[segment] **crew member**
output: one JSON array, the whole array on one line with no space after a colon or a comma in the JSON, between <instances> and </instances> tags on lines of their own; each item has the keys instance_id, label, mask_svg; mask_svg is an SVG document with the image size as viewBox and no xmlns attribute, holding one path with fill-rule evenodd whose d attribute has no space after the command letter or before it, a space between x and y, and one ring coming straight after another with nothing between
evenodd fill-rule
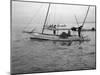
<instances>
[{"instance_id":1,"label":"crew member","mask_svg":"<svg viewBox=\"0 0 100 75\"><path fill-rule=\"evenodd\" d=\"M53 28L55 28L53 30L53 34L56 35L56 26L55 24Z\"/></svg>"},{"instance_id":2,"label":"crew member","mask_svg":"<svg viewBox=\"0 0 100 75\"><path fill-rule=\"evenodd\" d=\"M81 37L81 31L83 26L79 26L81 27L78 27L78 36Z\"/></svg>"}]
</instances>

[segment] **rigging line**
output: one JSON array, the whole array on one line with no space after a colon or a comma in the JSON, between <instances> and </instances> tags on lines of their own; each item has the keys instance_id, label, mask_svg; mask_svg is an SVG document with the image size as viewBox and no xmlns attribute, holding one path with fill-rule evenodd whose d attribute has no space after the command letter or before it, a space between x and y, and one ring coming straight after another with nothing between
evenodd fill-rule
<instances>
[{"instance_id":1,"label":"rigging line","mask_svg":"<svg viewBox=\"0 0 100 75\"><path fill-rule=\"evenodd\" d=\"M84 26L84 24L86 20L89 10L90 6L89 5L87 10L86 15L83 22L81 26Z\"/></svg>"},{"instance_id":2,"label":"rigging line","mask_svg":"<svg viewBox=\"0 0 100 75\"><path fill-rule=\"evenodd\" d=\"M50 8L50 2L49 4L46 16L43 27L42 31L42 35L43 34L46 23L49 12Z\"/></svg>"},{"instance_id":3,"label":"rigging line","mask_svg":"<svg viewBox=\"0 0 100 75\"><path fill-rule=\"evenodd\" d=\"M40 6L37 11L37 12L33 13L35 14L32 16L32 18L23 29L26 29L28 26L32 21L34 17L33 16L36 15L38 11L39 11L42 5L40 5ZM34 27L32 30L33 32Z\"/></svg>"},{"instance_id":4,"label":"rigging line","mask_svg":"<svg viewBox=\"0 0 100 75\"><path fill-rule=\"evenodd\" d=\"M53 8L55 8L54 15L54 23L57 24L56 21L57 11L57 7L55 3L55 7Z\"/></svg>"},{"instance_id":5,"label":"rigging line","mask_svg":"<svg viewBox=\"0 0 100 75\"><path fill-rule=\"evenodd\" d=\"M76 22L79 27L79 24L76 16L74 14L76 21Z\"/></svg>"},{"instance_id":6,"label":"rigging line","mask_svg":"<svg viewBox=\"0 0 100 75\"><path fill-rule=\"evenodd\" d=\"M37 12L35 12L33 16L37 14L38 11L40 10L41 6L40 6L37 11ZM32 17L32 18L28 23L27 25L29 25L32 21L34 17Z\"/></svg>"},{"instance_id":7,"label":"rigging line","mask_svg":"<svg viewBox=\"0 0 100 75\"><path fill-rule=\"evenodd\" d=\"M55 10L53 16L54 14L54 24L56 24L55 21ZM54 6L55 8L55 5Z\"/></svg>"},{"instance_id":8,"label":"rigging line","mask_svg":"<svg viewBox=\"0 0 100 75\"><path fill-rule=\"evenodd\" d=\"M37 13L39 12L39 14L41 13L39 11L41 11L40 8L42 9L42 5L41 4L37 12L34 14L37 15ZM31 32L33 32L35 28L32 28ZM31 20L31 22L33 21ZM35 18L37 18L35 17ZM34 17L33 17L34 18ZM36 20L36 19L35 19Z\"/></svg>"}]
</instances>

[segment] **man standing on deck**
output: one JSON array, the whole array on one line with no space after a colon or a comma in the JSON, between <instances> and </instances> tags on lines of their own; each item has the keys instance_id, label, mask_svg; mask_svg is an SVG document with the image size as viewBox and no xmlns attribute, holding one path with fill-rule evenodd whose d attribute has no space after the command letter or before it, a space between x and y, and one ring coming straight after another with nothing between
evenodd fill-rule
<instances>
[{"instance_id":1,"label":"man standing on deck","mask_svg":"<svg viewBox=\"0 0 100 75\"><path fill-rule=\"evenodd\" d=\"M79 26L78 29L78 36L81 37L81 31L83 26Z\"/></svg>"},{"instance_id":2,"label":"man standing on deck","mask_svg":"<svg viewBox=\"0 0 100 75\"><path fill-rule=\"evenodd\" d=\"M54 25L53 34L56 35L56 25Z\"/></svg>"}]
</instances>

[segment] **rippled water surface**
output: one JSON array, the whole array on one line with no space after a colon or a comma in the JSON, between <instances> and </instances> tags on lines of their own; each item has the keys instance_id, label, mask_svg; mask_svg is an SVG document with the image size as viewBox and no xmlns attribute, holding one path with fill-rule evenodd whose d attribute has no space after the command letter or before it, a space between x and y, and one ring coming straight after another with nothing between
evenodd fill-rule
<instances>
[{"instance_id":1,"label":"rippled water surface","mask_svg":"<svg viewBox=\"0 0 100 75\"><path fill-rule=\"evenodd\" d=\"M95 32L84 32L83 34L88 36L91 40L87 42L88 41L80 42L61 42L47 41L31 40L29 39L29 35L25 34L20 31L23 29L12 29L12 39L11 56L11 67L12 73L30 73L43 72L60 71L78 70L90 69L94 69L96 68L95 59L95 53L96 55L95 48Z\"/></svg>"}]
</instances>

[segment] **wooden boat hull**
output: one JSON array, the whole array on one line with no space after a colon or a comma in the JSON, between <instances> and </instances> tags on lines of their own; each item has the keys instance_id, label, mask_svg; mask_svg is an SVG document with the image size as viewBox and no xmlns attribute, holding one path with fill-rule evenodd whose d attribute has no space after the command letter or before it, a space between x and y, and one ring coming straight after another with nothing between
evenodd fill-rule
<instances>
[{"instance_id":1,"label":"wooden boat hull","mask_svg":"<svg viewBox=\"0 0 100 75\"><path fill-rule=\"evenodd\" d=\"M56 41L90 41L89 37L88 39L87 36L80 38L77 36L71 36L67 38L64 39L60 38L59 37L59 36L48 35L38 34L32 34L32 36L30 36L30 39L43 40Z\"/></svg>"}]
</instances>

